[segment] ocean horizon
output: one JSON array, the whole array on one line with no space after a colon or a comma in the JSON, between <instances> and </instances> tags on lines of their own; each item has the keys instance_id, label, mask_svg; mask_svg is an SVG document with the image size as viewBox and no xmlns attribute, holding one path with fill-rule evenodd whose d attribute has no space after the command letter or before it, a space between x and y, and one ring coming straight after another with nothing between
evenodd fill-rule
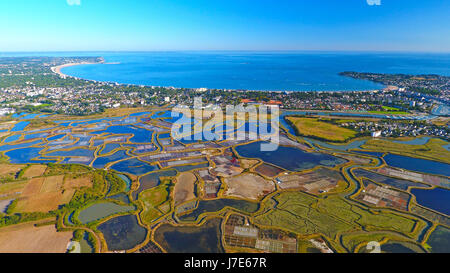
<instances>
[{"instance_id":1,"label":"ocean horizon","mask_svg":"<svg viewBox=\"0 0 450 273\"><path fill-rule=\"evenodd\" d=\"M268 91L363 91L380 89L385 86L377 83L340 76L340 72L348 71L399 74L434 74L450 76L450 54L444 53L404 53L382 52L334 52L312 51L162 51L140 52L102 52L33 52L0 53L0 57L21 56L95 56L104 57L105 64L81 65L62 68L61 72L67 75L83 79L126 84L183 88L197 88Z\"/></svg>"}]
</instances>

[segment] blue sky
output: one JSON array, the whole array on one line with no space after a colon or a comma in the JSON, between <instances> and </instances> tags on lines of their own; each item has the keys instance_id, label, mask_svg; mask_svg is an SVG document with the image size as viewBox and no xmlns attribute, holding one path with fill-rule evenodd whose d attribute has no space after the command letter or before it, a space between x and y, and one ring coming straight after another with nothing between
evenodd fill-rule
<instances>
[{"instance_id":1,"label":"blue sky","mask_svg":"<svg viewBox=\"0 0 450 273\"><path fill-rule=\"evenodd\" d=\"M343 50L450 52L450 0L381 0L381 5L368 5L367 0L0 0L0 51L135 51L168 50ZM67 3L80 1L80 5Z\"/></svg>"}]
</instances>

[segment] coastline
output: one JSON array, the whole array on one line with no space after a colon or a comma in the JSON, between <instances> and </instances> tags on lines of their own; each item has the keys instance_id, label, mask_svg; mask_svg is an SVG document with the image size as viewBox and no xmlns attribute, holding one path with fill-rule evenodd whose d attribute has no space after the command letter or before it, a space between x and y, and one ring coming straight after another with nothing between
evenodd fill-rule
<instances>
[{"instance_id":1,"label":"coastline","mask_svg":"<svg viewBox=\"0 0 450 273\"><path fill-rule=\"evenodd\" d=\"M57 66L51 68L52 72L53 72L59 75L60 77L65 78L69 77L73 78L77 78L76 77L65 74L61 72L62 69L68 67L80 65L85 65L100 64L104 64L105 62L103 61L101 62L94 62L96 63L90 62L71 63L70 63Z\"/></svg>"}]
</instances>

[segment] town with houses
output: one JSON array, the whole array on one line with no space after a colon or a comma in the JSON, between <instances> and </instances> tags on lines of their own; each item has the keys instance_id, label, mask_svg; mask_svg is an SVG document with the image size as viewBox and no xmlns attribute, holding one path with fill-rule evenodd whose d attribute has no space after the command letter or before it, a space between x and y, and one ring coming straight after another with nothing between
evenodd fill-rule
<instances>
[{"instance_id":1,"label":"town with houses","mask_svg":"<svg viewBox=\"0 0 450 273\"><path fill-rule=\"evenodd\" d=\"M60 73L55 73L54 67L75 63L101 63L105 61L101 58L85 57L83 58L38 58L20 59L13 61L7 58L0 59L0 115L6 115L21 111L37 110L43 112L84 116L102 112L106 109L155 106L172 107L180 104L189 105L193 103L195 97L202 97L205 107L233 105L239 103L244 106L255 104L277 105L284 111L296 110L321 111L340 113L382 114L389 115L426 115L448 116L448 104L450 100L450 77L431 75L415 76L344 72L340 76L374 81L387 85L384 89L374 90L339 92L310 91L306 92L276 91L224 90L201 88L193 89L169 87L142 86L84 80L70 77ZM405 136L426 135L449 138L449 128L436 126L430 119L419 122L405 122L407 119L388 119L381 122L365 121L348 122L345 126L367 134L378 132L380 136ZM437 107L442 111L436 111Z\"/></svg>"}]
</instances>

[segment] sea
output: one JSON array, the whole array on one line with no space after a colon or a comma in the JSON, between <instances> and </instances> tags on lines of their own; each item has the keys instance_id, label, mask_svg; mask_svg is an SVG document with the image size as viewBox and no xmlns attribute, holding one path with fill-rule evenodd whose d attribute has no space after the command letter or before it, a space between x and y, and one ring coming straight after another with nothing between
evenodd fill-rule
<instances>
[{"instance_id":1,"label":"sea","mask_svg":"<svg viewBox=\"0 0 450 273\"><path fill-rule=\"evenodd\" d=\"M430 74L436 74L450 76L450 54L414 53L347 52L321 52L311 51L279 52L203 51L179 51L175 52L90 52L0 53L0 57L11 56L100 56L105 58L105 64L83 65L62 68L63 73L72 76L91 80L140 85L186 88L199 88L224 89L274 91L356 91L380 89L383 85L372 82L340 76L339 72L350 71L379 73Z\"/></svg>"}]
</instances>

